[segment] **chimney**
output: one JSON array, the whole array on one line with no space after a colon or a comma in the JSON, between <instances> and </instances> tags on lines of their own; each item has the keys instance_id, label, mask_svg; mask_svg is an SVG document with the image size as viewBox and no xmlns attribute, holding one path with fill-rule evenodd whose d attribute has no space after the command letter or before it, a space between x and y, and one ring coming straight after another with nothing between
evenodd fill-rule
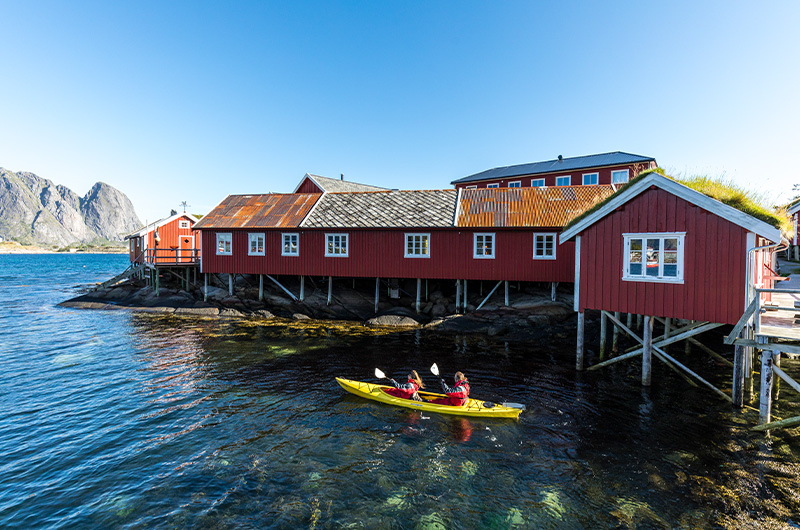
<instances>
[{"instance_id":1,"label":"chimney","mask_svg":"<svg viewBox=\"0 0 800 530\"><path fill-rule=\"evenodd\" d=\"M563 161L563 157L562 155L558 155L558 160L559 162Z\"/></svg>"},{"instance_id":2,"label":"chimney","mask_svg":"<svg viewBox=\"0 0 800 530\"><path fill-rule=\"evenodd\" d=\"M344 180L344 176L342 172L340 175L340 180L342 181Z\"/></svg>"}]
</instances>

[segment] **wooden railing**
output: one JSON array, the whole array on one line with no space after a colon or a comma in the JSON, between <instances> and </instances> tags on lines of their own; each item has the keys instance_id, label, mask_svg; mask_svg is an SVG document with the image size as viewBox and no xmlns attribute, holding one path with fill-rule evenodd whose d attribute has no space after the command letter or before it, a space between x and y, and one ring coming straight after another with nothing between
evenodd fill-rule
<instances>
[{"instance_id":1,"label":"wooden railing","mask_svg":"<svg viewBox=\"0 0 800 530\"><path fill-rule=\"evenodd\" d=\"M179 264L183 265L200 263L200 253L199 249L193 248L151 248L144 251L144 262L151 265L158 265Z\"/></svg>"}]
</instances>

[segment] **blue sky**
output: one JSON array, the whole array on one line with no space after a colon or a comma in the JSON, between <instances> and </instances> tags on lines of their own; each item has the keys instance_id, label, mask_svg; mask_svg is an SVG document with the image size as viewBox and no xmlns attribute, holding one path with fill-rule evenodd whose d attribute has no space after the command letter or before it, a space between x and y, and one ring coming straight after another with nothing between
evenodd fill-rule
<instances>
[{"instance_id":1,"label":"blue sky","mask_svg":"<svg viewBox=\"0 0 800 530\"><path fill-rule=\"evenodd\" d=\"M0 49L0 116L0 166L15 171L30 171L83 194L99 179L128 194L142 221L158 219L187 200L190 212L205 213L230 193L291 192L306 172L393 188L422 189L448 188L452 180L493 167L619 150L653 157L672 174L723 176L778 201L792 197L792 185L800 181L793 159L798 149L800 53L800 2L393 2L86 2L0 1L3 34Z\"/></svg>"}]
</instances>

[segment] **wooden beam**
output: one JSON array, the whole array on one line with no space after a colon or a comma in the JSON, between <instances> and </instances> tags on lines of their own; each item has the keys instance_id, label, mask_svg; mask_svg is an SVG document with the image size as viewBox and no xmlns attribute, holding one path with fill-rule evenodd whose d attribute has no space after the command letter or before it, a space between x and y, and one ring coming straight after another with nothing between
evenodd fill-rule
<instances>
[{"instance_id":1,"label":"wooden beam","mask_svg":"<svg viewBox=\"0 0 800 530\"><path fill-rule=\"evenodd\" d=\"M415 309L417 314L421 313L420 312L421 292L422 287L421 284L421 278L417 278L417 287L416 298Z\"/></svg>"},{"instance_id":2,"label":"wooden beam","mask_svg":"<svg viewBox=\"0 0 800 530\"><path fill-rule=\"evenodd\" d=\"M768 342L762 344L750 339L738 339L733 343L736 345L740 345L749 348L767 349L789 354L800 355L800 346L781 343Z\"/></svg>"},{"instance_id":3,"label":"wooden beam","mask_svg":"<svg viewBox=\"0 0 800 530\"><path fill-rule=\"evenodd\" d=\"M761 380L761 388L759 406L759 424L765 424L770 423L771 417L773 375L773 356L776 354L770 350L763 350L762 355Z\"/></svg>"},{"instance_id":4,"label":"wooden beam","mask_svg":"<svg viewBox=\"0 0 800 530\"><path fill-rule=\"evenodd\" d=\"M555 302L557 298L556 294L556 290L558 283L559 282L551 282L551 301Z\"/></svg>"},{"instance_id":5,"label":"wooden beam","mask_svg":"<svg viewBox=\"0 0 800 530\"><path fill-rule=\"evenodd\" d=\"M380 278L376 277L375 291L375 295L374 310L376 314L378 312L379 300Z\"/></svg>"},{"instance_id":6,"label":"wooden beam","mask_svg":"<svg viewBox=\"0 0 800 530\"><path fill-rule=\"evenodd\" d=\"M507 281L505 281L505 306L509 306L509 282Z\"/></svg>"},{"instance_id":7,"label":"wooden beam","mask_svg":"<svg viewBox=\"0 0 800 530\"><path fill-rule=\"evenodd\" d=\"M642 360L642 386L650 386L651 382L652 358L653 340L653 320L651 316L644 316L644 323L643 353ZM614 315L618 319L618 313Z\"/></svg>"},{"instance_id":8,"label":"wooden beam","mask_svg":"<svg viewBox=\"0 0 800 530\"><path fill-rule=\"evenodd\" d=\"M233 277L235 276L232 274L228 274L229 294L229 296L233 296L234 286Z\"/></svg>"},{"instance_id":9,"label":"wooden beam","mask_svg":"<svg viewBox=\"0 0 800 530\"><path fill-rule=\"evenodd\" d=\"M578 312L577 329L577 336L576 359L576 370L581 371L584 369L584 336L585 314L584 312ZM506 286L509 284L506 280Z\"/></svg>"},{"instance_id":10,"label":"wooden beam","mask_svg":"<svg viewBox=\"0 0 800 530\"><path fill-rule=\"evenodd\" d=\"M207 301L208 297L208 273L203 273L204 279L204 301Z\"/></svg>"},{"instance_id":11,"label":"wooden beam","mask_svg":"<svg viewBox=\"0 0 800 530\"><path fill-rule=\"evenodd\" d=\"M774 364L773 369L774 373L777 375L793 388L795 391L800 392L800 384L785 373L779 366L779 364Z\"/></svg>"},{"instance_id":12,"label":"wooden beam","mask_svg":"<svg viewBox=\"0 0 800 530\"><path fill-rule=\"evenodd\" d=\"M498 281L496 285L484 299L481 303L477 308L476 311L481 309L485 303L489 300L492 295L502 283L502 281Z\"/></svg>"},{"instance_id":13,"label":"wooden beam","mask_svg":"<svg viewBox=\"0 0 800 530\"><path fill-rule=\"evenodd\" d=\"M618 352L619 330L616 326L613 328L612 339L612 348L611 348L613 352ZM617 320L620 320L622 314L618 311L613 314Z\"/></svg>"},{"instance_id":14,"label":"wooden beam","mask_svg":"<svg viewBox=\"0 0 800 530\"><path fill-rule=\"evenodd\" d=\"M261 274L259 274L259 286L258 301L263 301L264 295L264 276Z\"/></svg>"},{"instance_id":15,"label":"wooden beam","mask_svg":"<svg viewBox=\"0 0 800 530\"><path fill-rule=\"evenodd\" d=\"M267 279L268 278L287 294L294 301L298 301L298 298L285 287L276 279L270 275L266 275Z\"/></svg>"},{"instance_id":16,"label":"wooden beam","mask_svg":"<svg viewBox=\"0 0 800 530\"><path fill-rule=\"evenodd\" d=\"M463 289L462 308L464 313L466 313L467 309L468 301L468 280L464 278L463 283Z\"/></svg>"},{"instance_id":17,"label":"wooden beam","mask_svg":"<svg viewBox=\"0 0 800 530\"><path fill-rule=\"evenodd\" d=\"M762 431L779 428L792 427L800 424L800 416L794 417L778 421L772 422L767 423L755 426L750 429L752 431Z\"/></svg>"},{"instance_id":18,"label":"wooden beam","mask_svg":"<svg viewBox=\"0 0 800 530\"><path fill-rule=\"evenodd\" d=\"M760 298L757 295L748 306L742 316L732 330L729 335L725 337L724 342L726 344L733 344L741 331L747 324L758 306Z\"/></svg>"},{"instance_id":19,"label":"wooden beam","mask_svg":"<svg viewBox=\"0 0 800 530\"><path fill-rule=\"evenodd\" d=\"M456 279L456 289L455 310L457 314L459 311L461 295L461 285L460 280Z\"/></svg>"},{"instance_id":20,"label":"wooden beam","mask_svg":"<svg viewBox=\"0 0 800 530\"><path fill-rule=\"evenodd\" d=\"M327 305L329 306L331 305L332 297L332 276L329 276L328 287Z\"/></svg>"},{"instance_id":21,"label":"wooden beam","mask_svg":"<svg viewBox=\"0 0 800 530\"><path fill-rule=\"evenodd\" d=\"M301 302L304 301L305 296L304 293L304 276L300 275L300 292L299 299Z\"/></svg>"},{"instance_id":22,"label":"wooden beam","mask_svg":"<svg viewBox=\"0 0 800 530\"><path fill-rule=\"evenodd\" d=\"M607 334L608 320L604 311L601 311L600 332L599 359L602 360L605 358L606 347L607 343Z\"/></svg>"}]
</instances>

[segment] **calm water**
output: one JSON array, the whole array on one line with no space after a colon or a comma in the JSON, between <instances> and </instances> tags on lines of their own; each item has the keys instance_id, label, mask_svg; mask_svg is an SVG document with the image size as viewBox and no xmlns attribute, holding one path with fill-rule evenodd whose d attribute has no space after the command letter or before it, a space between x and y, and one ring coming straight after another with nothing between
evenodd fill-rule
<instances>
[{"instance_id":1,"label":"calm water","mask_svg":"<svg viewBox=\"0 0 800 530\"><path fill-rule=\"evenodd\" d=\"M56 255L32 256L0 255L0 401L0 527L431 528L676 528L733 527L753 523L775 527L798 527L799 445L788 431L770 438L746 432L754 418L736 415L709 391L694 388L657 365L652 389L642 390L636 363L598 373L578 374L573 370L573 333L568 328L550 343L510 344L479 337L443 336L428 332L381 333L358 327L180 319L115 311L80 311L54 307L90 283L103 280L124 268L126 256ZM510 400L529 405L519 421L456 419L387 407L343 393L333 377L368 378L376 366L398 377L413 366L432 384L435 380L425 368L434 362L449 373L460 369L470 377L474 395L495 401ZM693 366L724 387L728 371L696 353ZM775 413L784 417L800 414L797 395L785 397Z\"/></svg>"}]
</instances>

